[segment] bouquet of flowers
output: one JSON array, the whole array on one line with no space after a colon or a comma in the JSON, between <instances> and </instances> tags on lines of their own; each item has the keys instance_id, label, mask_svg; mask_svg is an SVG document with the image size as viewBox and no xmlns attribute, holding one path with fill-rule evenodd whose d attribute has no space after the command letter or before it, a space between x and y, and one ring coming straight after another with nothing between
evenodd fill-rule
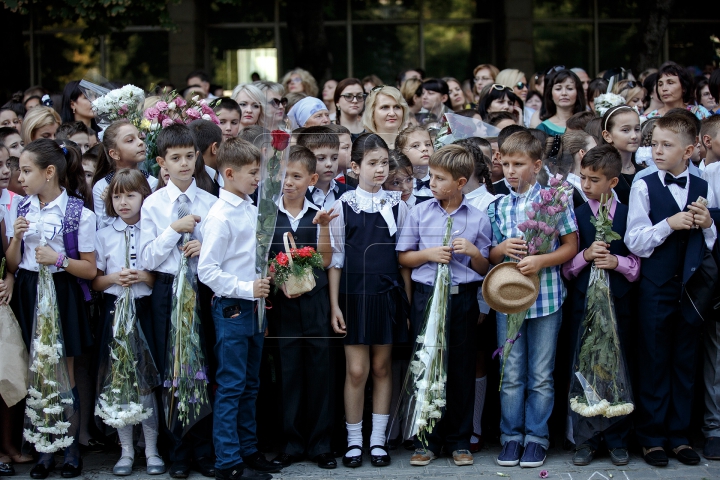
<instances>
[{"instance_id":1,"label":"bouquet of flowers","mask_svg":"<svg viewBox=\"0 0 720 480\"><path fill-rule=\"evenodd\" d=\"M287 162L283 155L289 145L290 135L282 130L272 130L271 135L271 144L273 152L269 158L263 159L261 171L261 177L258 195L258 217L256 229L256 261L255 265L256 271L260 278L266 278L268 271L268 259L270 247L274 234L278 208L277 203L281 196ZM260 297L258 309L258 328L262 331L265 318L265 299Z\"/></svg>"},{"instance_id":2,"label":"bouquet of flowers","mask_svg":"<svg viewBox=\"0 0 720 480\"><path fill-rule=\"evenodd\" d=\"M27 386L28 352L22 337L20 326L10 306L3 303L0 307L0 396L8 407L13 406L27 396ZM0 262L0 279L5 278L5 257Z\"/></svg>"},{"instance_id":3,"label":"bouquet of flowers","mask_svg":"<svg viewBox=\"0 0 720 480\"><path fill-rule=\"evenodd\" d=\"M74 402L70 382L55 288L48 266L40 265L37 292L37 303L30 354L28 397L26 401L24 437L28 442L32 443L38 452L49 453L64 449L73 443L73 436L67 433L71 424L68 420L75 412L73 406ZM40 245L47 245L41 219L37 228L41 233Z\"/></svg>"},{"instance_id":4,"label":"bouquet of flowers","mask_svg":"<svg viewBox=\"0 0 720 480\"><path fill-rule=\"evenodd\" d=\"M122 295L116 299L112 329L112 337L109 347L109 355L105 357L105 362L101 369L104 373L104 385L98 398L94 414L99 416L106 425L116 428L137 424L153 415L153 409L146 406L152 388L159 384L159 376L136 316L134 297L131 287L124 287ZM126 230L126 268L129 268L130 258L130 247L129 230Z\"/></svg>"},{"instance_id":5,"label":"bouquet of flowers","mask_svg":"<svg viewBox=\"0 0 720 480\"><path fill-rule=\"evenodd\" d=\"M557 240L559 234L557 227L567 207L572 196L572 186L563 180L562 175L558 174L549 178L548 187L540 190L538 202L532 202L526 214L528 219L517 226L524 235L524 239L527 243L528 255L544 254L549 252ZM525 310L520 312L507 314L507 335L506 342L493 353L493 358L499 354L502 358L502 364L500 382L501 389L504 373L505 363L514 343L519 337L519 332L529 310Z\"/></svg>"},{"instance_id":6,"label":"bouquet of flowers","mask_svg":"<svg viewBox=\"0 0 720 480\"><path fill-rule=\"evenodd\" d=\"M577 347L573 364L574 375L571 382L570 397L570 409L582 417L600 417L611 418L630 414L634 409L629 378L619 339L615 314L607 270L598 268L593 263L586 295L586 303L582 334ZM590 219L596 229L596 241L610 242L622 238L612 230L612 223L608 214L608 204L613 201L611 196L609 199L602 198L597 218ZM602 431L597 426L581 425L581 428L573 428L582 434L583 430L582 426L588 426L593 431Z\"/></svg>"},{"instance_id":7,"label":"bouquet of flowers","mask_svg":"<svg viewBox=\"0 0 720 480\"><path fill-rule=\"evenodd\" d=\"M441 123L440 129L435 138L434 145L435 151L455 141L471 137L478 137L483 138L496 137L499 133L500 129L482 121L448 112L444 114Z\"/></svg>"},{"instance_id":8,"label":"bouquet of flowers","mask_svg":"<svg viewBox=\"0 0 720 480\"><path fill-rule=\"evenodd\" d=\"M274 258L269 261L269 272L274 275L275 291L282 287L288 295L294 295L310 291L315 286L314 273L313 268L323 268L323 262L322 257L313 247L307 246L297 249L290 233L286 231L284 238L287 253L282 252L278 252ZM289 248L288 241L292 242L292 248Z\"/></svg>"},{"instance_id":9,"label":"bouquet of flowers","mask_svg":"<svg viewBox=\"0 0 720 480\"><path fill-rule=\"evenodd\" d=\"M211 412L211 407L207 389L208 381L206 364L200 335L201 327L199 311L197 302L198 288L195 275L187 257L183 254L173 284L173 294L170 333L169 338L173 345L168 352L164 385L165 389L164 400L165 414L168 428L174 432L179 430L183 435L199 420ZM185 233L182 240L183 244L190 240L190 234Z\"/></svg>"},{"instance_id":10,"label":"bouquet of flowers","mask_svg":"<svg viewBox=\"0 0 720 480\"><path fill-rule=\"evenodd\" d=\"M144 91L136 86L129 84L118 89L110 90L90 82L86 80L82 80L79 86L83 93L92 103L92 108L95 113L97 122L100 127L104 129L113 122L120 119L128 119L139 129L142 121L142 110L145 98Z\"/></svg>"},{"instance_id":11,"label":"bouquet of flowers","mask_svg":"<svg viewBox=\"0 0 720 480\"><path fill-rule=\"evenodd\" d=\"M594 104L594 108L597 115L601 117L605 114L607 110L613 107L626 104L625 98L617 94L611 93L606 93L602 94L595 98Z\"/></svg>"},{"instance_id":12,"label":"bouquet of flowers","mask_svg":"<svg viewBox=\"0 0 720 480\"><path fill-rule=\"evenodd\" d=\"M447 322L448 308L451 285L451 272L448 264L438 264L433 291L425 310L425 322L420 334L416 339L414 351L404 383L402 395L407 397L407 401L402 401L403 413L399 418L405 418L403 433L405 439L415 436L427 447L426 433L432 433L433 429L444 413L446 405L447 362L448 358ZM450 244L453 217L448 217L443 242L444 247Z\"/></svg>"}]
</instances>

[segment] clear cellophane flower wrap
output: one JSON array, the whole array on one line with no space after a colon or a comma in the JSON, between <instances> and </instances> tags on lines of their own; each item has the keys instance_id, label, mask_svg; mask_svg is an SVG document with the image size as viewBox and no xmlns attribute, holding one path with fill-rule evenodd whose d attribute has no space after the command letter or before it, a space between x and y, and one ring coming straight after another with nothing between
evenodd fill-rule
<instances>
[{"instance_id":1,"label":"clear cellophane flower wrap","mask_svg":"<svg viewBox=\"0 0 720 480\"><path fill-rule=\"evenodd\" d=\"M183 254L173 284L173 298L166 367L163 396L166 422L169 429L176 434L181 436L188 432L193 425L212 411L208 390L208 374L201 331L201 324L198 301L198 287L196 277L197 257L190 259ZM183 234L183 245L191 239L190 234Z\"/></svg>"},{"instance_id":2,"label":"clear cellophane flower wrap","mask_svg":"<svg viewBox=\"0 0 720 480\"><path fill-rule=\"evenodd\" d=\"M71 425L69 419L75 414L72 390L70 382L55 288L52 276L47 266L39 265L36 314L33 323L33 336L31 341L28 392L26 403L24 437L40 453L50 453L64 449L72 444L74 438L66 433ZM38 231L45 233L43 223L41 219L38 223ZM46 246L46 240L42 234L40 244Z\"/></svg>"},{"instance_id":3,"label":"clear cellophane flower wrap","mask_svg":"<svg viewBox=\"0 0 720 480\"><path fill-rule=\"evenodd\" d=\"M587 290L584 316L575 350L569 398L575 443L579 444L610 426L634 410L630 380L624 353L621 347L609 278L607 270L598 268L593 263ZM612 222L608 216L608 200L603 197L597 218L591 220L596 228L596 240L608 243L621 239L619 235L612 231ZM609 202L615 201L611 197Z\"/></svg>"},{"instance_id":4,"label":"clear cellophane flower wrap","mask_svg":"<svg viewBox=\"0 0 720 480\"><path fill-rule=\"evenodd\" d=\"M13 406L26 397L28 390L28 352L22 337L22 333L17 320L10 306L3 303L0 307L0 395L7 406ZM0 263L0 278L4 278L5 268L5 257Z\"/></svg>"},{"instance_id":5,"label":"clear cellophane flower wrap","mask_svg":"<svg viewBox=\"0 0 720 480\"><path fill-rule=\"evenodd\" d=\"M497 137L500 131L498 128L479 120L448 112L446 112L441 122L439 131L435 137L434 146L436 151L444 146L459 140L472 137L486 138Z\"/></svg>"},{"instance_id":6,"label":"clear cellophane flower wrap","mask_svg":"<svg viewBox=\"0 0 720 480\"><path fill-rule=\"evenodd\" d=\"M393 421L403 421L403 438L409 439L416 435L420 442L427 446L426 435L432 431L445 412L447 391L447 371L448 353L447 320L450 291L452 283L449 264L438 264L433 291L424 313L424 325L419 336L416 338L414 350L401 393L401 401ZM443 242L444 247L450 244L453 219L448 217Z\"/></svg>"},{"instance_id":7,"label":"clear cellophane flower wrap","mask_svg":"<svg viewBox=\"0 0 720 480\"><path fill-rule=\"evenodd\" d=\"M124 287L122 294L116 299L108 351L101 351L99 378L102 382L94 413L109 427L118 428L137 424L153 415L152 389L160 384L159 375L137 317L133 293L131 287ZM126 230L126 268L129 268L130 249L129 230Z\"/></svg>"}]
</instances>

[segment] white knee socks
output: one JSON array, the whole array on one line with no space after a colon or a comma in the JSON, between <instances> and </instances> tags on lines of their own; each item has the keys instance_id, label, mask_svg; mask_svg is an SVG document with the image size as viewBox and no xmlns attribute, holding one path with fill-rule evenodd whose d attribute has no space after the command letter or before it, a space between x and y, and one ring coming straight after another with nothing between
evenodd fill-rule
<instances>
[{"instance_id":1,"label":"white knee socks","mask_svg":"<svg viewBox=\"0 0 720 480\"><path fill-rule=\"evenodd\" d=\"M473 418L473 434L471 438L471 443L479 443L479 438L474 434L482 434L482 430L481 423L486 391L487 377L486 376L475 379L475 398Z\"/></svg>"},{"instance_id":2,"label":"white knee socks","mask_svg":"<svg viewBox=\"0 0 720 480\"><path fill-rule=\"evenodd\" d=\"M132 466L134 458L133 437L133 426L126 426L117 429L119 438L121 445L121 459L117 462L116 466L120 466L124 467L128 466ZM129 458L122 458L127 457Z\"/></svg>"},{"instance_id":3,"label":"white knee socks","mask_svg":"<svg viewBox=\"0 0 720 480\"><path fill-rule=\"evenodd\" d=\"M363 443L362 430L362 420L356 424L352 424L346 423L346 426L348 434L348 447L353 446L357 446L362 447ZM351 457L358 456L362 455L362 451L356 448L347 452L344 456Z\"/></svg>"},{"instance_id":4,"label":"white knee socks","mask_svg":"<svg viewBox=\"0 0 720 480\"><path fill-rule=\"evenodd\" d=\"M378 445L383 446L385 445L385 434L389 417L389 415L378 414L372 413L372 421L373 425L370 440L370 446ZM373 449L370 455L385 455L386 451L379 449Z\"/></svg>"}]
</instances>

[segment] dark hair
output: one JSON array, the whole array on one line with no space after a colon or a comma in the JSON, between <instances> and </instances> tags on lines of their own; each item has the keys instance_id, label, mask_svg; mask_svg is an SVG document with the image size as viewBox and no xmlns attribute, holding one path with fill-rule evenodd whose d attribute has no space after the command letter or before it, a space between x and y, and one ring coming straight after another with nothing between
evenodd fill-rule
<instances>
[{"instance_id":1,"label":"dark hair","mask_svg":"<svg viewBox=\"0 0 720 480\"><path fill-rule=\"evenodd\" d=\"M195 77L199 78L202 81L210 83L210 77L206 71L202 70L194 70L188 74L186 78L186 82L190 80L191 78Z\"/></svg>"},{"instance_id":2,"label":"dark hair","mask_svg":"<svg viewBox=\"0 0 720 480\"><path fill-rule=\"evenodd\" d=\"M330 129L324 126L314 126L310 127L306 127L300 136L299 134L296 144L306 147L311 150L319 148L324 148L339 149L339 140L337 135Z\"/></svg>"},{"instance_id":3,"label":"dark hair","mask_svg":"<svg viewBox=\"0 0 720 480\"><path fill-rule=\"evenodd\" d=\"M42 103L42 99L41 97L36 95L33 95L28 97L23 100L23 105L26 109L27 111L27 107L26 106L27 102L33 99L37 99L41 105Z\"/></svg>"},{"instance_id":4,"label":"dark hair","mask_svg":"<svg viewBox=\"0 0 720 480\"><path fill-rule=\"evenodd\" d=\"M7 163L8 167L11 171L15 171L19 170L19 158L15 156L10 156L8 159Z\"/></svg>"},{"instance_id":5,"label":"dark hair","mask_svg":"<svg viewBox=\"0 0 720 480\"><path fill-rule=\"evenodd\" d=\"M241 115L241 110L238 103L234 99L227 97L221 97L212 101L211 106L214 110L216 114L222 109L233 111Z\"/></svg>"},{"instance_id":6,"label":"dark hair","mask_svg":"<svg viewBox=\"0 0 720 480\"><path fill-rule=\"evenodd\" d=\"M591 149L586 153L581 162L581 167L590 169L603 175L608 179L620 177L622 166L622 162L620 154L614 146L606 144L597 146Z\"/></svg>"},{"instance_id":7,"label":"dark hair","mask_svg":"<svg viewBox=\"0 0 720 480\"><path fill-rule=\"evenodd\" d=\"M552 92L555 85L563 82L569 78L573 80L576 92L576 100L573 109L573 113L581 112L586 110L586 100L582 83L577 75L573 72L569 70L560 70L546 78L544 87L543 104L540 113L540 119L545 120L554 116L557 112L557 107L553 100ZM590 91L590 87L588 87L588 95Z\"/></svg>"},{"instance_id":8,"label":"dark hair","mask_svg":"<svg viewBox=\"0 0 720 480\"><path fill-rule=\"evenodd\" d=\"M26 110L22 101L23 97L23 92L19 91L14 93L11 97L12 98L1 107L4 109L8 109L14 111L19 118L25 117Z\"/></svg>"},{"instance_id":9,"label":"dark hair","mask_svg":"<svg viewBox=\"0 0 720 480\"><path fill-rule=\"evenodd\" d=\"M528 93L525 101L525 105L532 97L536 96L540 98L541 104L543 100L543 95L538 92L537 90L531 89Z\"/></svg>"},{"instance_id":10,"label":"dark hair","mask_svg":"<svg viewBox=\"0 0 720 480\"><path fill-rule=\"evenodd\" d=\"M330 124L322 126L324 127L336 135L341 135L345 134L347 135L351 135L351 132L345 127L341 125L332 123ZM313 127L309 127L307 128L311 128Z\"/></svg>"},{"instance_id":11,"label":"dark hair","mask_svg":"<svg viewBox=\"0 0 720 480\"><path fill-rule=\"evenodd\" d=\"M312 151L308 148L301 145L295 145L290 148L288 162L297 162L301 163L308 173L312 175L316 172L317 160Z\"/></svg>"},{"instance_id":12,"label":"dark hair","mask_svg":"<svg viewBox=\"0 0 720 480\"><path fill-rule=\"evenodd\" d=\"M87 205L92 205L92 198L86 182L79 149L62 141L58 142L50 139L38 139L26 146L23 152L32 154L32 161L39 169L46 169L51 165L55 167L59 185L66 190L68 195L81 199Z\"/></svg>"},{"instance_id":13,"label":"dark hair","mask_svg":"<svg viewBox=\"0 0 720 480\"><path fill-rule=\"evenodd\" d=\"M488 120L488 110L492 102L499 99L508 98L513 104L519 101L522 105L522 100L516 95L510 87L506 87L500 90L493 87L491 87L488 92L480 101L477 107L477 111L480 115L484 122Z\"/></svg>"},{"instance_id":14,"label":"dark hair","mask_svg":"<svg viewBox=\"0 0 720 480\"><path fill-rule=\"evenodd\" d=\"M56 132L55 137L56 140L62 140L69 139L74 135L78 133L84 133L90 135L87 126L83 122L77 121L78 122L72 121L74 122L65 123L61 124Z\"/></svg>"},{"instance_id":15,"label":"dark hair","mask_svg":"<svg viewBox=\"0 0 720 480\"><path fill-rule=\"evenodd\" d=\"M693 103L694 95L693 80L687 70L671 60L662 65L658 71L655 86L656 96L660 97L658 86L659 80L664 76L677 76L682 88L682 99L685 104Z\"/></svg>"},{"instance_id":16,"label":"dark hair","mask_svg":"<svg viewBox=\"0 0 720 480\"><path fill-rule=\"evenodd\" d=\"M98 157L104 152L104 147L102 143L98 143L92 147L87 150L82 156L82 160L85 161L85 160L90 161L97 165L98 161Z\"/></svg>"},{"instance_id":17,"label":"dark hair","mask_svg":"<svg viewBox=\"0 0 720 480\"><path fill-rule=\"evenodd\" d=\"M688 110L684 108L675 108L667 111L664 116L671 115L678 115L684 117L688 121L692 123L695 129L696 137L702 126L702 121L696 117L693 113Z\"/></svg>"},{"instance_id":18,"label":"dark hair","mask_svg":"<svg viewBox=\"0 0 720 480\"><path fill-rule=\"evenodd\" d=\"M696 78L694 92L695 100L698 105L702 105L702 89L707 85L709 89L709 81L705 76L700 76Z\"/></svg>"},{"instance_id":19,"label":"dark hair","mask_svg":"<svg viewBox=\"0 0 720 480\"><path fill-rule=\"evenodd\" d=\"M251 125L241 130L237 138L239 138L249 142L261 151L263 147L268 146L271 142L270 130L258 125Z\"/></svg>"},{"instance_id":20,"label":"dark hair","mask_svg":"<svg viewBox=\"0 0 720 480\"><path fill-rule=\"evenodd\" d=\"M164 158L167 154L167 150L171 148L191 147L196 148L194 139L189 127L185 125L177 124L173 124L161 130L161 131L158 135L156 143L159 156Z\"/></svg>"},{"instance_id":21,"label":"dark hair","mask_svg":"<svg viewBox=\"0 0 720 480\"><path fill-rule=\"evenodd\" d=\"M585 127L595 116L594 112L584 111L573 114L567 121L566 126L567 130L583 130L584 132Z\"/></svg>"},{"instance_id":22,"label":"dark hair","mask_svg":"<svg viewBox=\"0 0 720 480\"><path fill-rule=\"evenodd\" d=\"M498 149L499 149L507 138L513 134L519 132L523 131L527 131L528 129L522 126L518 125L508 125L499 132L497 139Z\"/></svg>"},{"instance_id":23,"label":"dark hair","mask_svg":"<svg viewBox=\"0 0 720 480\"><path fill-rule=\"evenodd\" d=\"M75 102L83 93L79 86L80 81L71 81L66 84L63 92L61 110L60 114L63 123L72 122L76 120L70 104L71 101Z\"/></svg>"},{"instance_id":24,"label":"dark hair","mask_svg":"<svg viewBox=\"0 0 720 480\"><path fill-rule=\"evenodd\" d=\"M407 72L411 71L415 71L421 74L421 77L424 77L424 70L423 70L419 68L409 68L401 71L397 74L396 79L396 87L399 89L405 81Z\"/></svg>"},{"instance_id":25,"label":"dark hair","mask_svg":"<svg viewBox=\"0 0 720 480\"><path fill-rule=\"evenodd\" d=\"M348 86L357 85L364 91L363 85L359 79L350 77L352 78L346 78L340 81L337 85L335 90L333 99L336 106L336 117L338 122L341 114L339 107L337 107L341 95L344 89L348 87Z\"/></svg>"},{"instance_id":26,"label":"dark hair","mask_svg":"<svg viewBox=\"0 0 720 480\"><path fill-rule=\"evenodd\" d=\"M602 144L603 140L602 134L603 128L603 122L602 118L596 117L589 121L585 127L584 131L594 137L598 145Z\"/></svg>"},{"instance_id":27,"label":"dark hair","mask_svg":"<svg viewBox=\"0 0 720 480\"><path fill-rule=\"evenodd\" d=\"M438 78L430 78L422 81L422 86L423 90L428 90L436 92L442 95L447 95L448 99L443 104L452 110L452 105L450 101L449 94L449 87L446 81L442 79Z\"/></svg>"},{"instance_id":28,"label":"dark hair","mask_svg":"<svg viewBox=\"0 0 720 480\"><path fill-rule=\"evenodd\" d=\"M586 100L589 105L590 100L595 101L593 99L602 94L606 93L607 89L609 85L607 81L601 78L595 78L589 83L588 87Z\"/></svg>"},{"instance_id":29,"label":"dark hair","mask_svg":"<svg viewBox=\"0 0 720 480\"><path fill-rule=\"evenodd\" d=\"M108 186L107 194L103 200L105 207L106 214L110 217L119 217L114 208L112 198L115 193L126 193L135 192L140 193L144 200L153 193L146 178L138 169L129 169L125 168L117 171Z\"/></svg>"},{"instance_id":30,"label":"dark hair","mask_svg":"<svg viewBox=\"0 0 720 480\"><path fill-rule=\"evenodd\" d=\"M715 69L710 76L709 81L709 89L711 96L715 99L716 103L720 101L720 69Z\"/></svg>"},{"instance_id":31,"label":"dark hair","mask_svg":"<svg viewBox=\"0 0 720 480\"><path fill-rule=\"evenodd\" d=\"M389 174L391 175L401 169L409 169L412 175L413 170L413 166L411 162L407 157L407 156L400 151L395 149L389 151Z\"/></svg>"},{"instance_id":32,"label":"dark hair","mask_svg":"<svg viewBox=\"0 0 720 480\"><path fill-rule=\"evenodd\" d=\"M196 157L193 175L195 179L197 187L205 191L214 195L214 184L213 180L208 173L205 168L205 163L201 152L199 152Z\"/></svg>"},{"instance_id":33,"label":"dark hair","mask_svg":"<svg viewBox=\"0 0 720 480\"><path fill-rule=\"evenodd\" d=\"M501 122L505 120L510 120L515 122L516 120L512 113L505 111L501 111L499 112L492 112L488 114L488 123L493 126L497 126Z\"/></svg>"},{"instance_id":34,"label":"dark hair","mask_svg":"<svg viewBox=\"0 0 720 480\"><path fill-rule=\"evenodd\" d=\"M645 90L646 94L643 100L643 104L645 109L649 108L651 101L651 92L655 91L656 87L657 79L657 73L652 73L646 77L643 83L643 87Z\"/></svg>"},{"instance_id":35,"label":"dark hair","mask_svg":"<svg viewBox=\"0 0 720 480\"><path fill-rule=\"evenodd\" d=\"M211 121L199 119L190 123L188 126L193 137L198 150L202 155L213 143L222 144L222 131L220 127Z\"/></svg>"},{"instance_id":36,"label":"dark hair","mask_svg":"<svg viewBox=\"0 0 720 480\"><path fill-rule=\"evenodd\" d=\"M353 144L351 154L351 161L360 166L364 157L367 152L379 149L383 149L389 151L387 144L380 136L374 133L367 132L360 135Z\"/></svg>"},{"instance_id":37,"label":"dark hair","mask_svg":"<svg viewBox=\"0 0 720 480\"><path fill-rule=\"evenodd\" d=\"M5 143L5 139L9 136L14 134L21 135L19 131L15 128L11 127L0 127L0 144L4 145Z\"/></svg>"},{"instance_id":38,"label":"dark hair","mask_svg":"<svg viewBox=\"0 0 720 480\"><path fill-rule=\"evenodd\" d=\"M602 118L601 126L603 131L610 131L615 126L615 122L618 117L618 115L631 112L637 115L637 111L627 105L623 104L609 108L605 113ZM603 139L603 143L607 143Z\"/></svg>"},{"instance_id":39,"label":"dark hair","mask_svg":"<svg viewBox=\"0 0 720 480\"><path fill-rule=\"evenodd\" d=\"M483 154L479 147L470 137L453 142L455 144L464 147L470 154L473 159L474 165L474 170L473 174L479 182L485 185L489 193L495 194L494 186L493 186L490 174L491 170L489 158Z\"/></svg>"},{"instance_id":40,"label":"dark hair","mask_svg":"<svg viewBox=\"0 0 720 480\"><path fill-rule=\"evenodd\" d=\"M531 128L533 129L528 129L528 130L534 137L540 141L542 145L545 145L547 140L549 136L547 132L540 130L536 128Z\"/></svg>"}]
</instances>

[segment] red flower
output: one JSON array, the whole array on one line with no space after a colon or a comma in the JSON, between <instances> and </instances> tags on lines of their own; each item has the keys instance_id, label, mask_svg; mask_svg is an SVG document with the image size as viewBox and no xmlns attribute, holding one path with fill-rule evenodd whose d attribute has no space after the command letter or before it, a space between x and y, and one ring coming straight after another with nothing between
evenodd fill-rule
<instances>
[{"instance_id":1,"label":"red flower","mask_svg":"<svg viewBox=\"0 0 720 480\"><path fill-rule=\"evenodd\" d=\"M270 273L274 273L275 272L275 268L273 264L270 264L269 269Z\"/></svg>"},{"instance_id":2,"label":"red flower","mask_svg":"<svg viewBox=\"0 0 720 480\"><path fill-rule=\"evenodd\" d=\"M290 136L287 132L280 130L274 130L271 132L272 140L271 144L274 149L280 151L286 149L288 145L290 140Z\"/></svg>"},{"instance_id":3,"label":"red flower","mask_svg":"<svg viewBox=\"0 0 720 480\"><path fill-rule=\"evenodd\" d=\"M282 266L286 266L288 263L288 258L286 254L282 252L279 252L276 256L276 260L278 264Z\"/></svg>"},{"instance_id":4,"label":"red flower","mask_svg":"<svg viewBox=\"0 0 720 480\"><path fill-rule=\"evenodd\" d=\"M311 258L314 253L314 249L311 247L307 246L302 248L298 251L298 255L302 258Z\"/></svg>"}]
</instances>

